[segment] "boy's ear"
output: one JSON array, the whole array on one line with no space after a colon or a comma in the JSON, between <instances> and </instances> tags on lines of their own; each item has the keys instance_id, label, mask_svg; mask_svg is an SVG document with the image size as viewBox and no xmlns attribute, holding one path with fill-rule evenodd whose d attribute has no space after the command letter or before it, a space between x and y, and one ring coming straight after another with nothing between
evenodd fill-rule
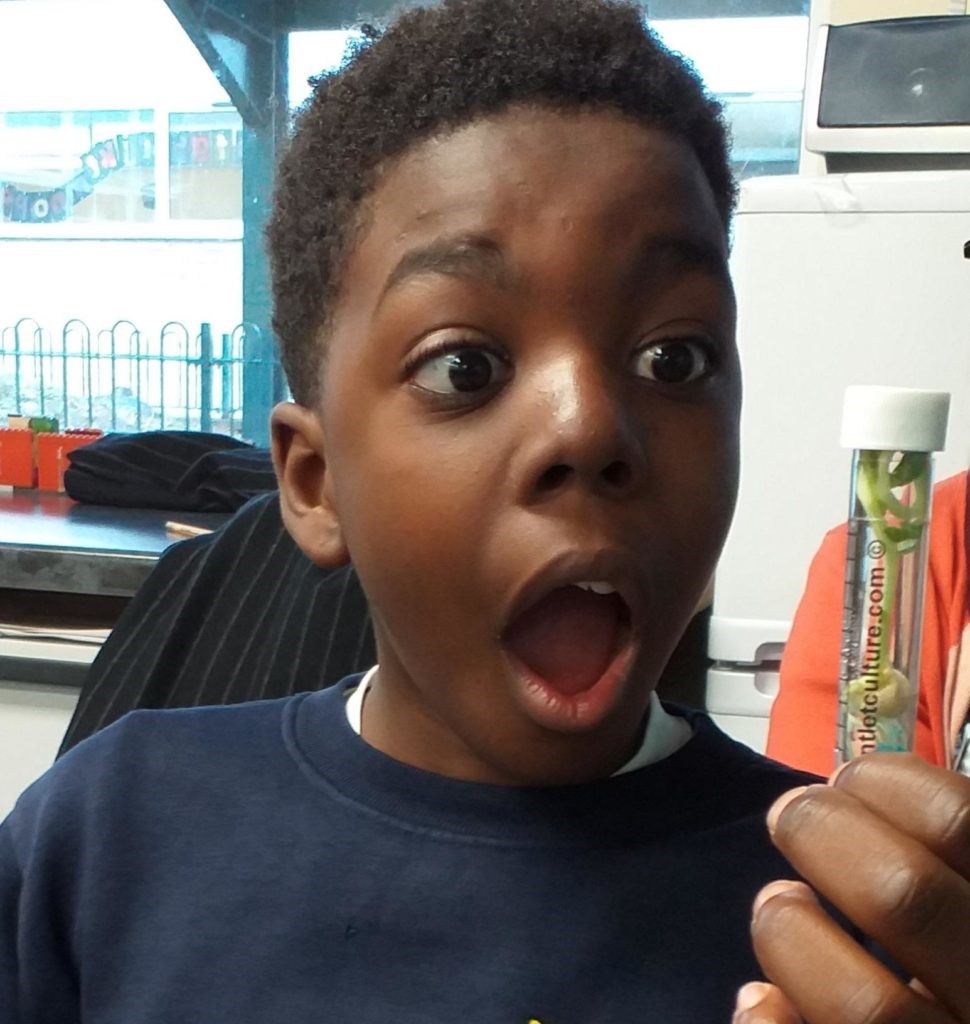
<instances>
[{"instance_id":1,"label":"boy's ear","mask_svg":"<svg viewBox=\"0 0 970 1024\"><path fill-rule=\"evenodd\" d=\"M284 402L274 408L271 419L273 462L279 485L282 518L286 528L304 554L320 567L335 568L348 563L349 557L337 512L332 499L332 489L326 457L324 433L318 416L308 408L291 402Z\"/></svg>"}]
</instances>

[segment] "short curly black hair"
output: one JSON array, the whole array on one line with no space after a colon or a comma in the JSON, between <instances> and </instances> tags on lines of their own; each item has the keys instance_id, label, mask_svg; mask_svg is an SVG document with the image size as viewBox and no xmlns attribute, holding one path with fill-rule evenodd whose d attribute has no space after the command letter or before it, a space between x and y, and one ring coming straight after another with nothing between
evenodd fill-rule
<instances>
[{"instance_id":1,"label":"short curly black hair","mask_svg":"<svg viewBox=\"0 0 970 1024\"><path fill-rule=\"evenodd\" d=\"M520 104L567 108L608 108L681 137L696 152L727 230L737 193L729 165L729 137L720 106L684 59L668 51L645 26L643 8L625 0L444 0L440 4L409 10L383 32L367 27L339 71L317 78L313 95L297 115L293 136L279 164L273 208L267 232L273 284L273 326L280 343L280 357L295 400L312 407L319 397L323 341L349 252L360 224L362 203L373 190L386 163L422 140Z\"/></svg>"}]
</instances>

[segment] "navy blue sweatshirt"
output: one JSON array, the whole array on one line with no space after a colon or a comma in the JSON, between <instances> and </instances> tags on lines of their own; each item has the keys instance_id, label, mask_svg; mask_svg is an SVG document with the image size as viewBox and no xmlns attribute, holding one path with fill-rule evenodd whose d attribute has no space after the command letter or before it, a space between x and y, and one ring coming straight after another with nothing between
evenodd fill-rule
<instances>
[{"instance_id":1,"label":"navy blue sweatshirt","mask_svg":"<svg viewBox=\"0 0 970 1024\"><path fill-rule=\"evenodd\" d=\"M761 884L792 871L769 844L763 815L775 796L808 778L759 757L724 736L702 715L690 715L695 737L667 760L617 777L579 786L521 789L460 782L402 765L370 747L352 732L345 715L343 686L280 700L228 707L136 712L75 748L25 794L0 830L0 1020L5 1024L217 1024L345 1024L629 1024L640 1021L728 1023L737 986L760 975L747 937L751 900Z\"/></svg>"}]
</instances>

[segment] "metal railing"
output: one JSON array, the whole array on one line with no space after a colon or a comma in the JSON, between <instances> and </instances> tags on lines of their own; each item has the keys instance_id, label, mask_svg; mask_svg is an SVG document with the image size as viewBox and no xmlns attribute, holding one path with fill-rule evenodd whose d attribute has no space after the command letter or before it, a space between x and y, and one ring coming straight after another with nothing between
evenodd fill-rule
<instances>
[{"instance_id":1,"label":"metal railing","mask_svg":"<svg viewBox=\"0 0 970 1024\"><path fill-rule=\"evenodd\" d=\"M263 355L267 347L258 325L242 322L227 332L214 334L211 324L203 323L193 330L180 321L169 321L151 334L125 318L97 331L80 319L69 319L57 333L49 330L32 318L26 317L0 330L0 412L56 417L61 428L95 427L108 431L141 431L157 429L202 430L242 437L244 381L246 373L258 374L262 380L272 377L273 369Z\"/></svg>"}]
</instances>

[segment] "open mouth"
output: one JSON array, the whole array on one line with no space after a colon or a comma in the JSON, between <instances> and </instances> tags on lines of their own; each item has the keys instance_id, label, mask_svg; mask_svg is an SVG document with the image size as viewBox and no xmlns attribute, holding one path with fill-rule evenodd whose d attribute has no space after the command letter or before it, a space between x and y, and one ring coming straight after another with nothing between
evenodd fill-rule
<instances>
[{"instance_id":1,"label":"open mouth","mask_svg":"<svg viewBox=\"0 0 970 1024\"><path fill-rule=\"evenodd\" d=\"M556 588L521 613L511 622L502 639L507 650L542 687L566 699L575 698L596 686L630 642L631 618L628 605L610 584L601 582L580 582Z\"/></svg>"}]
</instances>

